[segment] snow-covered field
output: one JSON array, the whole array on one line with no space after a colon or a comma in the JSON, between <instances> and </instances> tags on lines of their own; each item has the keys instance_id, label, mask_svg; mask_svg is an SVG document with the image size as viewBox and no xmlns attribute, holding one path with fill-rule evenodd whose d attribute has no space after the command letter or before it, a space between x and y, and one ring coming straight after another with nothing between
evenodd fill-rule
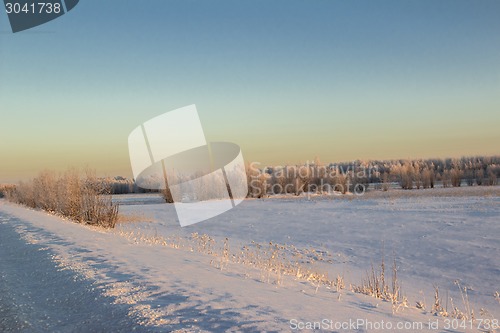
<instances>
[{"instance_id":1,"label":"snow-covered field","mask_svg":"<svg viewBox=\"0 0 500 333\"><path fill-rule=\"evenodd\" d=\"M126 217L115 230L105 231L64 221L59 218L0 201L1 228L11 228L26 244L23 252L29 257L44 253L55 268L71 272L89 293L99 292L98 296L86 297L90 302L89 317L94 307L98 312L109 311L109 303L115 303L117 316L127 312L126 319L93 322L107 331L123 331L123 325L154 331L288 331L311 322L322 322L324 331L353 332L357 331L444 332L477 331L478 327L487 331L487 321L459 322L430 314L434 300L434 286L438 286L443 303L451 313L454 305L465 313L469 303L477 318L500 320L500 298L494 294L500 291L500 189L495 187L376 192L368 193L362 197L349 196L324 198L284 197L261 200L247 200L231 211L207 221L184 228L179 227L173 206L161 203L157 195L127 195L114 197ZM294 257L305 269L333 279L343 277L345 289L329 287L301 277L265 272L241 259L259 248L268 255L259 258L263 263L271 260L265 249L280 248L287 260ZM390 280L392 261L396 260L401 291L407 299L407 305L394 306L389 302L351 291L350 284L359 286L372 265L378 270L384 256L388 276ZM67 296L69 280L61 278L61 291L42 296L49 299ZM38 316L25 315L24 327L37 327ZM1 298L0 307L24 300L17 293L16 300ZM1 319L7 312L0 308L0 329L13 324ZM51 329L65 331L69 327L52 323ZM13 272L3 271L0 283ZM425 309L416 309L416 301L425 304ZM467 289L467 299L459 290L459 286ZM37 296L34 288L30 295L34 302ZM32 272L24 272L28 284ZM7 253L0 248L3 261ZM28 265L18 269L29 270ZM360 326L353 325L358 319Z\"/></svg>"}]
</instances>

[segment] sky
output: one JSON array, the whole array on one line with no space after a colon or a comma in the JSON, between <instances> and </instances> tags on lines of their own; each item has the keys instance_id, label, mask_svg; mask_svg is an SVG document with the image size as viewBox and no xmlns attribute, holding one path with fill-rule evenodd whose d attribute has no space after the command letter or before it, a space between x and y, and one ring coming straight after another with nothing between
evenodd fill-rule
<instances>
[{"instance_id":1,"label":"sky","mask_svg":"<svg viewBox=\"0 0 500 333\"><path fill-rule=\"evenodd\" d=\"M0 182L16 181L31 177L45 169L63 170L69 167L91 167L102 175L131 177L127 143L128 134L140 124L160 114L195 103L208 141L227 141L239 144L247 161L278 165L311 161L317 157L325 163L361 159L386 159L498 155L500 151L500 2L495 0L473 1L450 0L388 1L278 1L189 0L177 1L151 0L145 1L85 0L66 15L36 28L12 34L6 13L0 11Z\"/></svg>"}]
</instances>

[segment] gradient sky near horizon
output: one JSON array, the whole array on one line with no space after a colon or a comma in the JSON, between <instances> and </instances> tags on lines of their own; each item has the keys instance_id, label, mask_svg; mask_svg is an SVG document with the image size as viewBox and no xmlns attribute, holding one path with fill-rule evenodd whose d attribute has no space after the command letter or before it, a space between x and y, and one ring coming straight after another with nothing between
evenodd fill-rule
<instances>
[{"instance_id":1,"label":"gradient sky near horizon","mask_svg":"<svg viewBox=\"0 0 500 333\"><path fill-rule=\"evenodd\" d=\"M157 115L187 105L196 104L208 141L227 141L239 144L247 161L258 161L264 164L281 164L302 162L319 157L324 163L363 159L450 157L500 154L500 1L423 0L419 1L205 1L149 1L82 0L76 8L60 18L25 32L11 33L6 13L0 11L0 182L14 181L33 176L42 169L63 170L70 166L95 168L100 174L131 176L126 137L136 126Z\"/></svg>"}]
</instances>

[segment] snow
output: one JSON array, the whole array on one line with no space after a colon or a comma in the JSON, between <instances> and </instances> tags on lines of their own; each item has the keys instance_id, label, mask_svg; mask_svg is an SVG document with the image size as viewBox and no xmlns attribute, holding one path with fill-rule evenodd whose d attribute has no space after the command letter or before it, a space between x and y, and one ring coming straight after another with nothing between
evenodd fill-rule
<instances>
[{"instance_id":1,"label":"snow","mask_svg":"<svg viewBox=\"0 0 500 333\"><path fill-rule=\"evenodd\" d=\"M500 210L498 188L485 190L451 189L403 192L399 191L379 192L360 197L284 197L261 200L247 200L231 211L201 223L182 228L177 221L173 205L162 204L157 195L124 195L113 198L121 203L120 212L130 217L130 222L121 222L115 230L106 231L65 221L60 218L0 201L0 217L16 230L28 247L39 246L50 252L53 264L70 270L99 290L103 297L99 302L108 301L124 308L136 327L162 331L290 331L294 323L316 322L327 319L339 324L363 318L373 323L423 322L423 329L397 330L392 331L464 331L463 328L445 330L445 319L429 314L433 301L434 285L438 285L444 303L447 294L460 309L465 310L456 281L465 287L476 317L480 317L480 308L487 310L486 318L500 319L500 304L493 294L499 290L500 256ZM231 253L240 253L244 247L255 248L255 242L266 246L270 242L283 244L305 255L304 266L333 278L338 275L344 276L347 288L339 291L290 276L266 277L257 268L223 259L223 244L226 237ZM389 277L392 260L396 259L402 291L408 299L408 307L393 308L392 303L349 291L349 284L358 285L373 263L377 269L384 255ZM198 252L192 233L209 235L216 240L212 255ZM428 328L428 322L439 320L439 330ZM416 301L426 302L426 311L415 308ZM334 327L332 331L351 332L352 327L345 330Z\"/></svg>"}]
</instances>

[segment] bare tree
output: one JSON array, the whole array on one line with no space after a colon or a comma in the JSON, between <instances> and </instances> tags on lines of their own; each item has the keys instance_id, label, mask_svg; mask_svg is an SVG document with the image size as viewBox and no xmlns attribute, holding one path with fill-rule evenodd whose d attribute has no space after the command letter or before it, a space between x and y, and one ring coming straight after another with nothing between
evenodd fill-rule
<instances>
[{"instance_id":1,"label":"bare tree","mask_svg":"<svg viewBox=\"0 0 500 333\"><path fill-rule=\"evenodd\" d=\"M480 186L483 184L484 177L484 173L483 169L479 169L475 171L475 177L476 183L479 187Z\"/></svg>"},{"instance_id":2,"label":"bare tree","mask_svg":"<svg viewBox=\"0 0 500 333\"><path fill-rule=\"evenodd\" d=\"M384 172L382 176L382 190L384 191L388 191L390 187L389 177L389 173L388 172Z\"/></svg>"},{"instance_id":3,"label":"bare tree","mask_svg":"<svg viewBox=\"0 0 500 333\"><path fill-rule=\"evenodd\" d=\"M432 181L431 170L427 168L425 168L422 172L422 184L424 189L430 188L431 186Z\"/></svg>"},{"instance_id":4,"label":"bare tree","mask_svg":"<svg viewBox=\"0 0 500 333\"><path fill-rule=\"evenodd\" d=\"M496 174L491 166L488 166L487 170L487 177L488 185L493 186L493 185L497 185L498 183L497 179L497 175Z\"/></svg>"},{"instance_id":5,"label":"bare tree","mask_svg":"<svg viewBox=\"0 0 500 333\"><path fill-rule=\"evenodd\" d=\"M452 186L456 187L460 187L463 174L461 170L456 167L455 168L451 170L450 174L451 176L451 180Z\"/></svg>"},{"instance_id":6,"label":"bare tree","mask_svg":"<svg viewBox=\"0 0 500 333\"><path fill-rule=\"evenodd\" d=\"M248 193L248 197L259 198L264 198L267 194L267 188L268 184L267 183L268 175L263 171L247 165L246 171L247 175Z\"/></svg>"},{"instance_id":7,"label":"bare tree","mask_svg":"<svg viewBox=\"0 0 500 333\"><path fill-rule=\"evenodd\" d=\"M464 173L464 177L468 186L473 186L474 184L475 177L474 176L474 171L471 169L466 169Z\"/></svg>"},{"instance_id":8,"label":"bare tree","mask_svg":"<svg viewBox=\"0 0 500 333\"><path fill-rule=\"evenodd\" d=\"M441 177L442 179L442 184L445 188L450 186L451 182L451 175L449 170L444 170Z\"/></svg>"}]
</instances>

